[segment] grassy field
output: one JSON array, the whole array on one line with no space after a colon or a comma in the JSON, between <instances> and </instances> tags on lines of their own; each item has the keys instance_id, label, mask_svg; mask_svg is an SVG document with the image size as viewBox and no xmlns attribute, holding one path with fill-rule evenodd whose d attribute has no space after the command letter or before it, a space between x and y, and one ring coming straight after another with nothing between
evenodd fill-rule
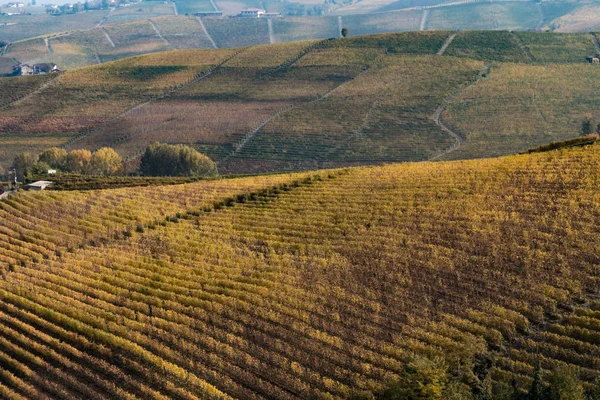
<instances>
[{"instance_id":1,"label":"grassy field","mask_svg":"<svg viewBox=\"0 0 600 400\"><path fill-rule=\"evenodd\" d=\"M518 40L515 36L508 32L497 32L493 34L483 31L460 32L452 42L445 53L450 56L465 57L481 60L499 61L528 62L527 56L519 46ZM540 34L533 34L532 37L541 36Z\"/></svg>"},{"instance_id":2,"label":"grassy field","mask_svg":"<svg viewBox=\"0 0 600 400\"><path fill-rule=\"evenodd\" d=\"M206 18L204 24L208 32L216 43L219 48L230 47L238 47L255 45L269 43L269 36L267 24L267 19L242 18L238 19L220 19Z\"/></svg>"},{"instance_id":3,"label":"grassy field","mask_svg":"<svg viewBox=\"0 0 600 400\"><path fill-rule=\"evenodd\" d=\"M152 19L167 42L175 49L210 48L213 46L199 23L198 19L191 17L179 17L167 17Z\"/></svg>"},{"instance_id":4,"label":"grassy field","mask_svg":"<svg viewBox=\"0 0 600 400\"><path fill-rule=\"evenodd\" d=\"M418 30L422 12L416 11L410 12L397 12L369 15L353 15L343 16L342 22L345 27L347 27L351 35L360 35L401 31L411 31Z\"/></svg>"},{"instance_id":5,"label":"grassy field","mask_svg":"<svg viewBox=\"0 0 600 400\"><path fill-rule=\"evenodd\" d=\"M28 192L0 202L0 327L2 371L0 375L0 393L7 398L51 397L74 398L271 398L276 399L347 398L353 391L379 391L401 374L411 354L443 357L454 382L462 382L469 393L485 381L495 399L512 388L529 389L535 367L541 367L544 379L559 366L570 366L588 387L599 374L598 351L599 320L596 217L600 210L598 179L600 146L547 153L448 163L418 163L331 171L202 182L184 185L85 192Z\"/></svg>"},{"instance_id":6,"label":"grassy field","mask_svg":"<svg viewBox=\"0 0 600 400\"><path fill-rule=\"evenodd\" d=\"M143 1L143 2L125 7L115 9L110 14L104 24L109 24L146 19L163 16L171 16L175 14L172 3L164 4L167 2L157 1Z\"/></svg>"},{"instance_id":7,"label":"grassy field","mask_svg":"<svg viewBox=\"0 0 600 400\"><path fill-rule=\"evenodd\" d=\"M212 4L209 0L200 0L202 1L194 0L179 0L175 3L179 14L193 14L199 12L212 11L216 11Z\"/></svg>"},{"instance_id":8,"label":"grassy field","mask_svg":"<svg viewBox=\"0 0 600 400\"><path fill-rule=\"evenodd\" d=\"M478 4L470 4L451 7L444 7L432 9L427 25L427 29L436 30L524 30L537 27L540 22L540 15L534 2L500 2L489 4L484 3Z\"/></svg>"},{"instance_id":9,"label":"grassy field","mask_svg":"<svg viewBox=\"0 0 600 400\"><path fill-rule=\"evenodd\" d=\"M38 14L30 16L0 16L0 37L11 42L44 35L53 34L75 30L85 30L93 28L99 23L108 15L108 11L90 11L88 12L71 15L53 16L46 14ZM2 26L4 23L7 23L11 25Z\"/></svg>"},{"instance_id":10,"label":"grassy field","mask_svg":"<svg viewBox=\"0 0 600 400\"><path fill-rule=\"evenodd\" d=\"M339 37L337 17L287 17L274 19L272 23L274 32L278 42L282 42L320 38L326 38Z\"/></svg>"},{"instance_id":11,"label":"grassy field","mask_svg":"<svg viewBox=\"0 0 600 400\"><path fill-rule=\"evenodd\" d=\"M587 57L597 54L600 50L595 47L593 35L589 34L582 34L538 35L527 32L518 32L517 34L523 43L530 51L537 62L544 63L587 63Z\"/></svg>"},{"instance_id":12,"label":"grassy field","mask_svg":"<svg viewBox=\"0 0 600 400\"><path fill-rule=\"evenodd\" d=\"M590 64L529 66L521 64L502 64L495 67L489 77L466 89L451 102L444 116L445 121L465 135L466 143L450 155L454 158L484 157L522 151L530 147L538 146L549 142L578 136L582 118L590 112L596 120L600 118L595 87L599 75L596 66Z\"/></svg>"}]
</instances>

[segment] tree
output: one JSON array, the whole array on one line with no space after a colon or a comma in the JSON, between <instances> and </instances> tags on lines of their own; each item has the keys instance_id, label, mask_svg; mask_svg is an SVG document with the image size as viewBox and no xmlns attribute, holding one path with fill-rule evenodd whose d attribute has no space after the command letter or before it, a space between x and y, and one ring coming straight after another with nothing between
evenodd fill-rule
<instances>
[{"instance_id":1,"label":"tree","mask_svg":"<svg viewBox=\"0 0 600 400\"><path fill-rule=\"evenodd\" d=\"M344 27L343 27L341 31L341 33L342 37L346 38L349 32L348 28Z\"/></svg>"},{"instance_id":2,"label":"tree","mask_svg":"<svg viewBox=\"0 0 600 400\"><path fill-rule=\"evenodd\" d=\"M593 133L592 122L591 118L592 118L591 114L586 114L583 119L581 124L581 128L580 130L581 136L585 136L590 134Z\"/></svg>"},{"instance_id":3,"label":"tree","mask_svg":"<svg viewBox=\"0 0 600 400\"><path fill-rule=\"evenodd\" d=\"M13 163L13 168L15 168L17 172L17 176L19 179L23 179L25 175L29 173L30 168L37 162L37 157L29 152L24 153L20 154L15 157Z\"/></svg>"},{"instance_id":4,"label":"tree","mask_svg":"<svg viewBox=\"0 0 600 400\"><path fill-rule=\"evenodd\" d=\"M542 371L539 364L534 372L533 379L532 383L527 395L527 400L545 400L546 391L543 382L542 375Z\"/></svg>"},{"instance_id":5,"label":"tree","mask_svg":"<svg viewBox=\"0 0 600 400\"><path fill-rule=\"evenodd\" d=\"M66 160L65 167L68 172L79 173L87 173L90 165L92 154L89 150L79 149L77 150L73 150L67 155Z\"/></svg>"},{"instance_id":6,"label":"tree","mask_svg":"<svg viewBox=\"0 0 600 400\"><path fill-rule=\"evenodd\" d=\"M105 147L96 151L91 157L89 172L93 174L108 176L120 174L124 171L123 160L116 151L109 147Z\"/></svg>"},{"instance_id":7,"label":"tree","mask_svg":"<svg viewBox=\"0 0 600 400\"><path fill-rule=\"evenodd\" d=\"M218 175L216 164L210 158L185 145L171 145L167 144L153 143L146 150L141 160L140 171L143 175L152 176L202 176L209 177Z\"/></svg>"},{"instance_id":8,"label":"tree","mask_svg":"<svg viewBox=\"0 0 600 400\"><path fill-rule=\"evenodd\" d=\"M50 167L58 169L63 169L66 161L67 155L67 151L59 148L54 147L44 151L39 157L39 161L43 162L49 165Z\"/></svg>"},{"instance_id":9,"label":"tree","mask_svg":"<svg viewBox=\"0 0 600 400\"><path fill-rule=\"evenodd\" d=\"M549 400L585 400L586 396L581 382L573 369L566 367L559 367L551 375L548 380L547 396L545 397Z\"/></svg>"},{"instance_id":10,"label":"tree","mask_svg":"<svg viewBox=\"0 0 600 400\"><path fill-rule=\"evenodd\" d=\"M430 400L441 399L448 381L449 376L445 362L442 358L435 358L431 359L419 356L415 356L405 367L398 380L391 384L389 388L383 393L382 399L389 400L403 400L408 399L421 400Z\"/></svg>"}]
</instances>

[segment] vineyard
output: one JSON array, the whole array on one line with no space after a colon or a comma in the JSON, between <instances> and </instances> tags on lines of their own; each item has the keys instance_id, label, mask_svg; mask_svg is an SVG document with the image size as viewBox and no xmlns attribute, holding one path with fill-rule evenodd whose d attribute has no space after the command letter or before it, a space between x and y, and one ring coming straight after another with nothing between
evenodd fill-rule
<instances>
[{"instance_id":1,"label":"vineyard","mask_svg":"<svg viewBox=\"0 0 600 400\"><path fill-rule=\"evenodd\" d=\"M142 48L155 53L73 70L49 77L11 78L0 81L0 90L10 94L0 100L0 141L7 146L0 149L0 164L6 168L23 148L39 154L49 142L70 149L112 147L133 166L147 145L155 141L190 145L215 160L224 174L266 173L394 162L475 158L506 155L577 136L583 116L590 113L595 124L600 120L598 95L598 67L585 59L595 52L594 35L519 32L445 31L407 32L258 45L232 49L157 51L193 45L224 46L224 40L233 40L224 19L168 16L150 20L102 26L91 36L71 35L12 44L16 52L33 45L39 53L50 49L65 62L77 63L73 49L80 45L90 50L86 57L119 58ZM263 42L262 19L236 19L248 29L245 40ZM181 20L181 30L172 29ZM277 33L280 22L272 22ZM187 28L192 34L180 35Z\"/></svg>"},{"instance_id":2,"label":"vineyard","mask_svg":"<svg viewBox=\"0 0 600 400\"><path fill-rule=\"evenodd\" d=\"M259 399L346 398L357 392L377 392L397 378L413 354L429 357L442 356L457 380L473 389L487 381L495 398L503 398L513 385L519 390L528 390L536 367L546 376L558 367L570 367L589 389L600 374L600 317L597 219L600 214L600 145L587 147L494 159L433 163L415 163L199 182L180 185L69 192L23 192L0 202L0 363L0 391L2 398Z\"/></svg>"}]
</instances>

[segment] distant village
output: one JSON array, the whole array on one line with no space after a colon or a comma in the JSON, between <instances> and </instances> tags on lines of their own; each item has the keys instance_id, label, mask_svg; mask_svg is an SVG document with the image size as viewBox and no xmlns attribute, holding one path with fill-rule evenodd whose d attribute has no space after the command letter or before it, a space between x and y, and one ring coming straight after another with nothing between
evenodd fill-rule
<instances>
[{"instance_id":1,"label":"distant village","mask_svg":"<svg viewBox=\"0 0 600 400\"><path fill-rule=\"evenodd\" d=\"M116 8L141 2L141 0L132 1L126 0L85 0L87 1L66 4L62 5L48 3L39 5L45 8L46 13L53 15L74 14L91 10L99 10L103 9ZM26 12L26 7L31 6L36 6L36 0L32 0L32 3L14 2L10 2L0 6L0 15L30 15L31 13Z\"/></svg>"}]
</instances>

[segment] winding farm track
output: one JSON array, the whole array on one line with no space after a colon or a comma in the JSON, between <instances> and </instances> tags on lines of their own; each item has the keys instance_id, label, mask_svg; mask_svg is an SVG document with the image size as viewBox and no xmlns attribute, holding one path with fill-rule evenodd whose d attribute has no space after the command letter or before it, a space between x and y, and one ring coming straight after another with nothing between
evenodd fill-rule
<instances>
[{"instance_id":1,"label":"winding farm track","mask_svg":"<svg viewBox=\"0 0 600 400\"><path fill-rule=\"evenodd\" d=\"M358 78L366 73L371 67L367 67L351 79L348 80L333 88L321 96L311 101L289 106L271 115L256 128L242 139L238 143L234 145L234 151L220 160L218 164L220 164L228 160L241 152L247 143L259 134L262 129L270 122L288 112L294 109L298 108L324 100L341 88L354 81ZM373 63L376 64L377 61Z\"/></svg>"},{"instance_id":2,"label":"winding farm track","mask_svg":"<svg viewBox=\"0 0 600 400\"><path fill-rule=\"evenodd\" d=\"M165 39L162 35L157 25L150 19L147 20L152 27L155 31L158 37L162 40L170 47L174 48L174 46Z\"/></svg>"},{"instance_id":3,"label":"winding farm track","mask_svg":"<svg viewBox=\"0 0 600 400\"><path fill-rule=\"evenodd\" d=\"M106 16L102 18L102 20L95 26L98 27L99 27L105 23L107 23L106 22L114 10L114 8L111 8Z\"/></svg>"},{"instance_id":4,"label":"winding farm track","mask_svg":"<svg viewBox=\"0 0 600 400\"><path fill-rule=\"evenodd\" d=\"M443 103L437 108L432 118L434 123L439 127L454 140L454 143L448 148L439 152L439 153L427 160L428 161L435 161L457 149L464 143L464 140L459 133L454 131L443 122L443 113L449 105L452 100L469 87L479 81L479 79L491 72L491 64L486 64L476 77L475 76L469 84L459 89L445 99Z\"/></svg>"},{"instance_id":5,"label":"winding farm track","mask_svg":"<svg viewBox=\"0 0 600 400\"><path fill-rule=\"evenodd\" d=\"M108 32L108 31L105 30L107 29L101 28L101 32L102 31L109 42L110 44L113 48L116 47L113 41Z\"/></svg>"},{"instance_id":6,"label":"winding farm track","mask_svg":"<svg viewBox=\"0 0 600 400\"><path fill-rule=\"evenodd\" d=\"M3 106L0 106L0 110L16 105L17 105L21 102L36 95L44 90L59 79L60 75L61 74L57 74L57 76L42 85L35 90L20 98L14 101Z\"/></svg>"},{"instance_id":7,"label":"winding farm track","mask_svg":"<svg viewBox=\"0 0 600 400\"><path fill-rule=\"evenodd\" d=\"M514 31L510 31L511 34L514 38L521 49L523 53L528 59L531 62L535 62L536 60L532 53L531 52L525 45L522 41Z\"/></svg>"},{"instance_id":8,"label":"winding farm track","mask_svg":"<svg viewBox=\"0 0 600 400\"><path fill-rule=\"evenodd\" d=\"M270 17L267 21L268 26L269 38L270 44L272 44L276 42L273 27L272 20Z\"/></svg>"},{"instance_id":9,"label":"winding farm track","mask_svg":"<svg viewBox=\"0 0 600 400\"><path fill-rule=\"evenodd\" d=\"M211 36L208 32L201 18L202 17L198 17L196 18L200 25L207 38L208 38L214 48L217 49L218 47L215 42Z\"/></svg>"},{"instance_id":10,"label":"winding farm track","mask_svg":"<svg viewBox=\"0 0 600 400\"><path fill-rule=\"evenodd\" d=\"M423 31L427 29L427 20L429 16L430 12L430 10L428 9L423 10L419 31Z\"/></svg>"},{"instance_id":11,"label":"winding farm track","mask_svg":"<svg viewBox=\"0 0 600 400\"><path fill-rule=\"evenodd\" d=\"M226 63L238 55L246 49L242 48L229 57L222 61L210 70L183 84L167 91L162 94L152 98L145 102L136 105L124 111L116 116L105 121L97 127L84 132L68 141L59 147L67 148L77 142L95 133L107 124L115 121L155 101L163 99L168 97L174 93L184 89L212 75L222 67Z\"/></svg>"},{"instance_id":12,"label":"winding farm track","mask_svg":"<svg viewBox=\"0 0 600 400\"><path fill-rule=\"evenodd\" d=\"M11 45L10 41L9 43L5 45L2 49L1 51L0 49L0 56L4 56L8 51Z\"/></svg>"},{"instance_id":13,"label":"winding farm track","mask_svg":"<svg viewBox=\"0 0 600 400\"><path fill-rule=\"evenodd\" d=\"M442 56L450 45L457 35L456 32L448 37L440 49L437 53L438 56Z\"/></svg>"},{"instance_id":14,"label":"winding farm track","mask_svg":"<svg viewBox=\"0 0 600 400\"><path fill-rule=\"evenodd\" d=\"M46 38L44 38L44 42L46 47L49 54L53 54L53 51L49 42L49 40L46 36Z\"/></svg>"}]
</instances>

